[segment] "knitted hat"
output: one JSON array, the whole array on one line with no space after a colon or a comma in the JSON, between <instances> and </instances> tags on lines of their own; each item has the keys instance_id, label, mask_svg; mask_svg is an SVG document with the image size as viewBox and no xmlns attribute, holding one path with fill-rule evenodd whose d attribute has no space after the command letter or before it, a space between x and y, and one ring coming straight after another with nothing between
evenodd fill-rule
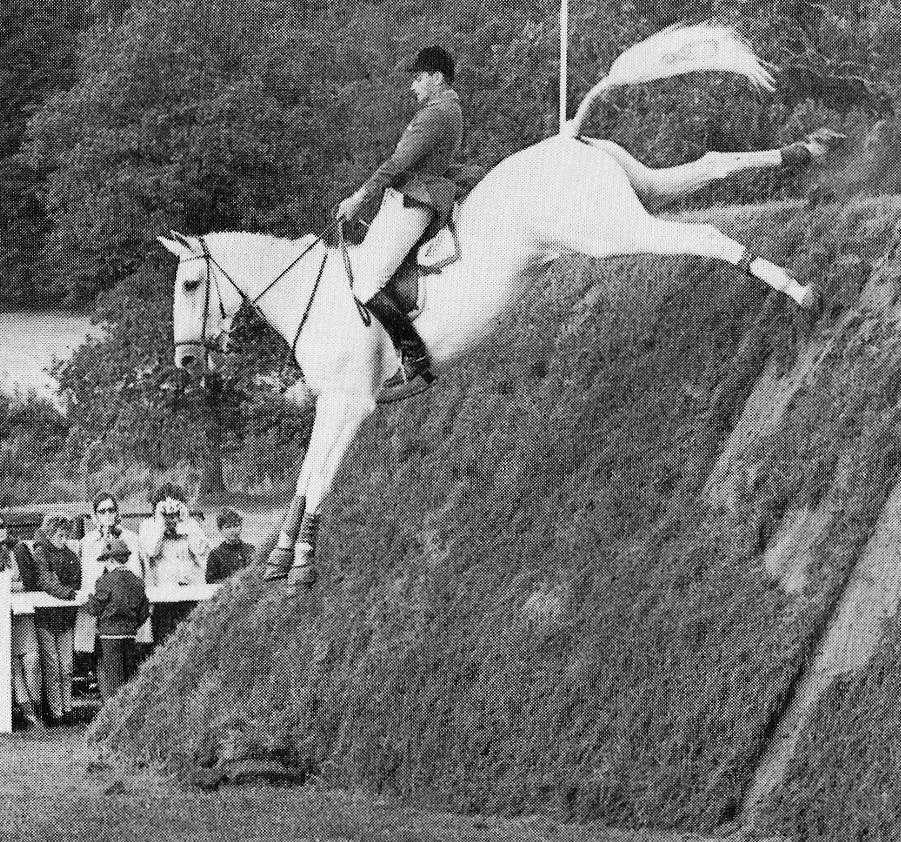
<instances>
[{"instance_id":1,"label":"knitted hat","mask_svg":"<svg viewBox=\"0 0 901 842\"><path fill-rule=\"evenodd\" d=\"M114 537L110 537L106 541L104 546L99 556L99 560L102 561L113 559L127 558L130 554L130 549L126 543L120 538Z\"/></svg>"}]
</instances>

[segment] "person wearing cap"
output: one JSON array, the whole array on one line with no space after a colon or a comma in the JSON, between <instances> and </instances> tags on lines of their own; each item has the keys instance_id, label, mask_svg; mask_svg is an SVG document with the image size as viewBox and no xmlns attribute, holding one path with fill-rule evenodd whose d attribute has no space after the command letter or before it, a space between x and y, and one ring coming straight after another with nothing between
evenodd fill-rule
<instances>
[{"instance_id":1,"label":"person wearing cap","mask_svg":"<svg viewBox=\"0 0 901 842\"><path fill-rule=\"evenodd\" d=\"M241 534L243 522L239 513L233 509L225 507L216 516L217 527L223 539L221 543L209 553L206 569L206 583L217 583L229 577L247 566L251 562L255 549L253 545L242 541Z\"/></svg>"},{"instance_id":2,"label":"person wearing cap","mask_svg":"<svg viewBox=\"0 0 901 842\"><path fill-rule=\"evenodd\" d=\"M354 279L356 296L380 322L401 356L401 371L385 384L389 387L423 376L427 383L433 379L427 349L388 283L407 255L436 219L442 223L449 216L456 193L455 185L446 176L460 149L463 129L462 111L458 94L452 89L456 62L446 50L438 45L420 49L407 69L414 75L410 88L419 104L416 114L404 131L393 153L356 192L339 203L337 214L338 220L352 220L371 199L381 197L380 208L370 226L361 248L365 257Z\"/></svg>"},{"instance_id":3,"label":"person wearing cap","mask_svg":"<svg viewBox=\"0 0 901 842\"><path fill-rule=\"evenodd\" d=\"M127 566L136 575L143 578L138 535L121 526L118 500L109 491L103 491L94 496L91 517L93 528L77 543L82 571L82 590L91 591L105 568L100 556L110 536L123 540L130 550ZM86 606L81 606L76 616L74 647L76 653L95 653L96 620L88 611ZM146 628L146 639L149 643L149 624Z\"/></svg>"},{"instance_id":4,"label":"person wearing cap","mask_svg":"<svg viewBox=\"0 0 901 842\"><path fill-rule=\"evenodd\" d=\"M128 567L132 549L120 536L108 535L97 558L106 569L97 579L86 605L88 612L97 619L97 634L99 643L98 680L101 698L105 701L112 697L134 672L136 662L135 653L137 632L151 614L143 580Z\"/></svg>"},{"instance_id":5,"label":"person wearing cap","mask_svg":"<svg viewBox=\"0 0 901 842\"><path fill-rule=\"evenodd\" d=\"M51 724L72 724L72 679L74 648L74 631L76 608L71 607L35 608L34 616ZM63 515L49 515L35 534L33 554L38 586L41 590L60 600L75 601L81 582L81 572L78 556L67 546L71 532L71 521Z\"/></svg>"}]
</instances>

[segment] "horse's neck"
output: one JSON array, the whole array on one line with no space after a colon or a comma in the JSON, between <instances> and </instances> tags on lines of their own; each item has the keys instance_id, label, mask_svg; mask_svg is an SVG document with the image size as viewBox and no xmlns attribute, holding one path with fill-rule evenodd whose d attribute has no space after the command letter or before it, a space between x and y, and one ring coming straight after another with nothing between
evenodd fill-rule
<instances>
[{"instance_id":1,"label":"horse's neck","mask_svg":"<svg viewBox=\"0 0 901 842\"><path fill-rule=\"evenodd\" d=\"M311 235L296 241L245 232L227 232L208 235L207 239L214 257L226 272L245 299L255 302L271 326L287 338L296 324L296 311L308 294L323 255L323 247L315 244L295 266L290 265L315 241ZM232 316L244 301L237 296L226 309Z\"/></svg>"}]
</instances>

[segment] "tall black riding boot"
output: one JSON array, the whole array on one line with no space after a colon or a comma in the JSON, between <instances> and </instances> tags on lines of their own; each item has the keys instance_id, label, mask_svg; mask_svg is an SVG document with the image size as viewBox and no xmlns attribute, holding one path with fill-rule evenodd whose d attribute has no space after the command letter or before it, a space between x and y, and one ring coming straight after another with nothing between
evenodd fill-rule
<instances>
[{"instance_id":1,"label":"tall black riding boot","mask_svg":"<svg viewBox=\"0 0 901 842\"><path fill-rule=\"evenodd\" d=\"M393 295L391 289L386 287L381 290L365 305L384 327L395 347L401 353L402 375L389 379L385 385L390 387L411 381L421 375L423 380L428 383L435 379L429 368L430 364L428 352L411 321Z\"/></svg>"}]
</instances>

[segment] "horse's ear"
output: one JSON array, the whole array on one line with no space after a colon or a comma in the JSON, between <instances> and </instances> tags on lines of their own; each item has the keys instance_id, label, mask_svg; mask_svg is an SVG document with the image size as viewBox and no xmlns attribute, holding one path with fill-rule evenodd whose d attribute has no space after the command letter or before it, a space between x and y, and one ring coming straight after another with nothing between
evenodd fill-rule
<instances>
[{"instance_id":1,"label":"horse's ear","mask_svg":"<svg viewBox=\"0 0 901 842\"><path fill-rule=\"evenodd\" d=\"M159 235L156 240L168 251L180 259L190 254L190 250L181 243Z\"/></svg>"},{"instance_id":2,"label":"horse's ear","mask_svg":"<svg viewBox=\"0 0 901 842\"><path fill-rule=\"evenodd\" d=\"M189 250L194 254L200 253L202 250L202 246L200 240L192 236L186 235L174 230L169 230L172 236L186 245Z\"/></svg>"}]
</instances>

